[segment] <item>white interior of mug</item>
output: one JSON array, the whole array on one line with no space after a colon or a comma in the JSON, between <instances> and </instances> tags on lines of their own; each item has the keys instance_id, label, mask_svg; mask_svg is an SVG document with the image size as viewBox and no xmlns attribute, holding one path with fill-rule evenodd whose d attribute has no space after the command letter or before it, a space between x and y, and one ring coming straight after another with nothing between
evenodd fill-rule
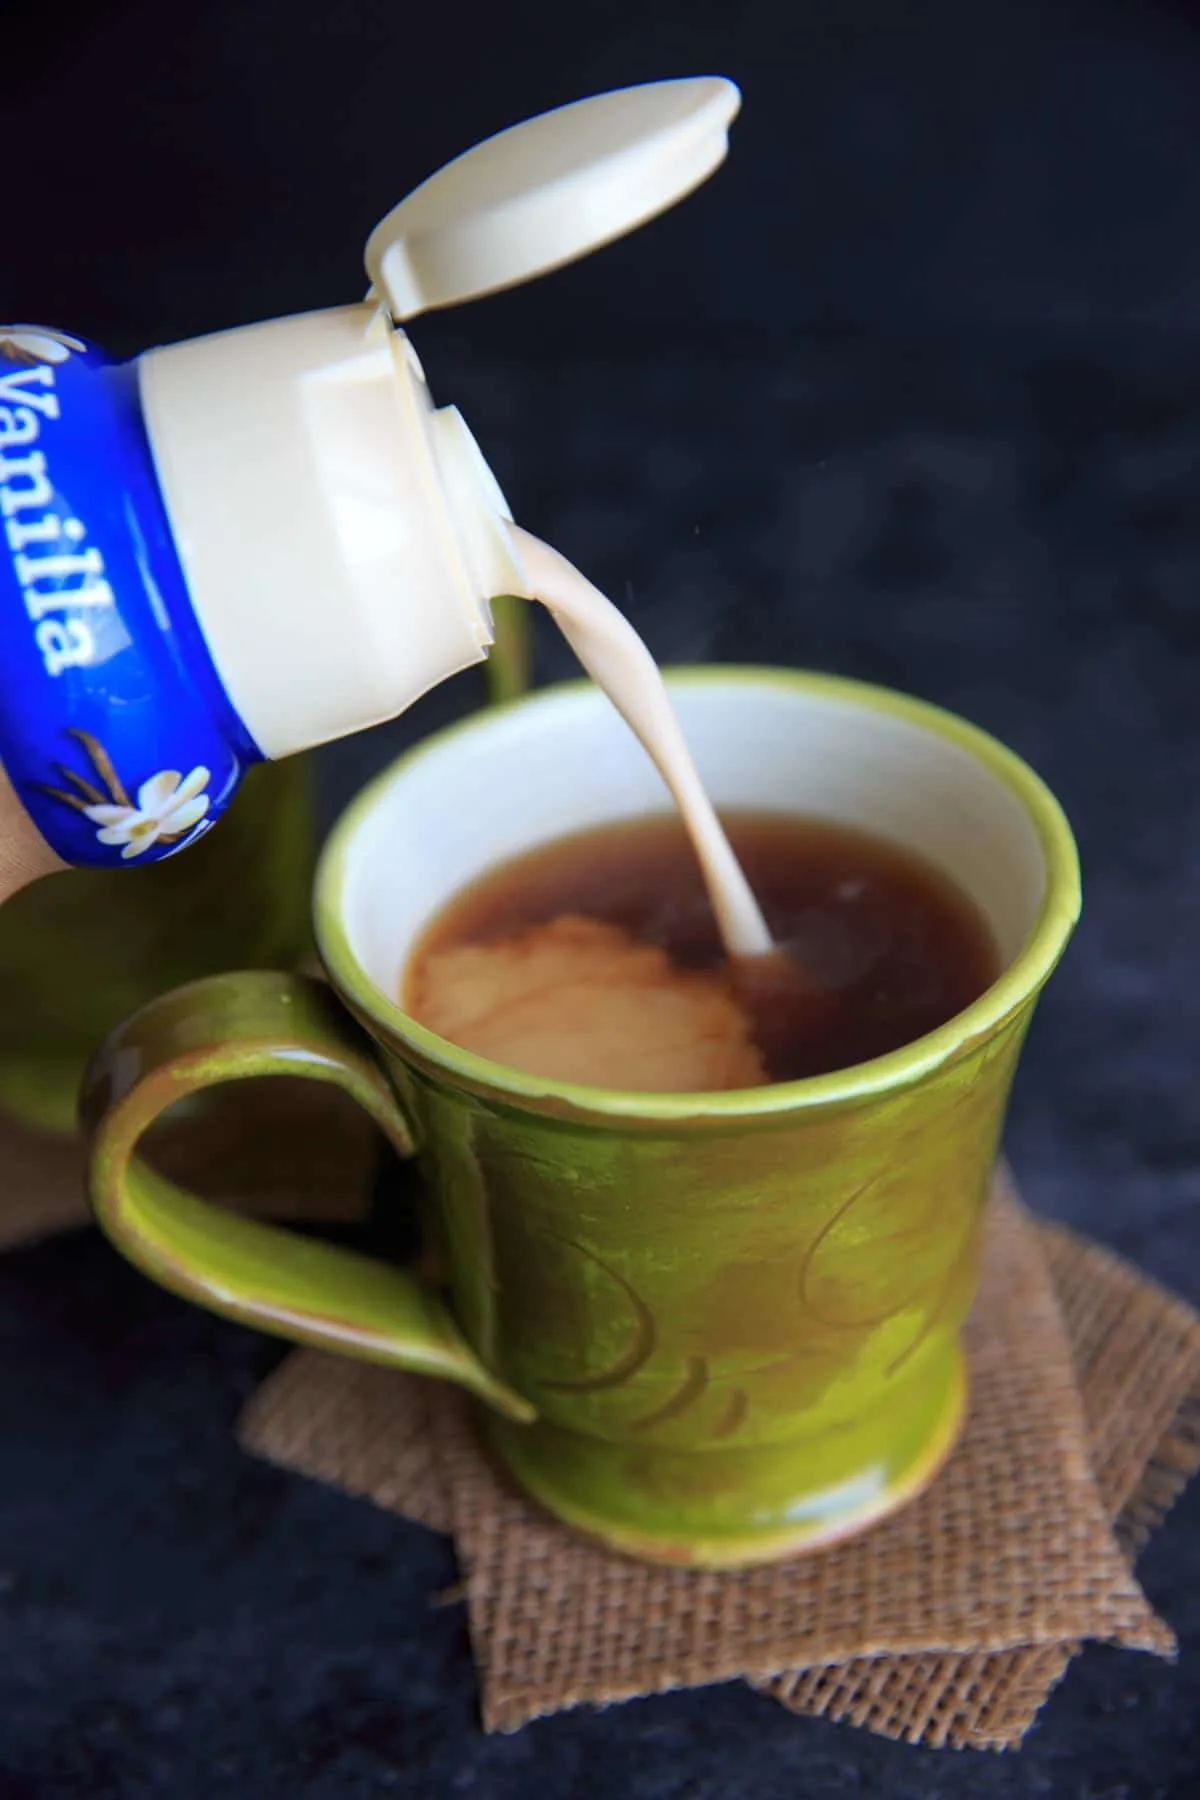
<instances>
[{"instance_id":1,"label":"white interior of mug","mask_svg":"<svg viewBox=\"0 0 1200 1800\"><path fill-rule=\"evenodd\" d=\"M953 720L954 736L933 710L854 685L779 674L728 671L673 676L670 687L702 778L719 809L749 808L838 820L907 846L943 869L973 898L988 920L1006 966L1017 956L1038 918L1048 880L1046 856L1032 812L1004 771L1005 752ZM413 943L447 899L501 861L566 834L670 807L666 788L633 736L598 690L580 685L545 693L441 735L398 764L368 789L339 833L340 879L336 896L323 886L323 900L333 899L354 958L373 983L394 1002Z\"/></svg>"}]
</instances>

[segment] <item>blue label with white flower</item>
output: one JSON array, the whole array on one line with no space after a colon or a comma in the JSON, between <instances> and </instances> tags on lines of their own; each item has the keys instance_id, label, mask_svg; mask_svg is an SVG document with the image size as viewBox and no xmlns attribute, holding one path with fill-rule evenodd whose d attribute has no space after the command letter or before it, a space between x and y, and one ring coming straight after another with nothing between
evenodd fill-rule
<instances>
[{"instance_id":1,"label":"blue label with white flower","mask_svg":"<svg viewBox=\"0 0 1200 1800\"><path fill-rule=\"evenodd\" d=\"M135 367L115 364L82 339L34 326L0 327L0 762L42 833L65 862L99 866L160 859L192 843L214 824L258 750L228 701L193 613L142 423Z\"/></svg>"}]
</instances>

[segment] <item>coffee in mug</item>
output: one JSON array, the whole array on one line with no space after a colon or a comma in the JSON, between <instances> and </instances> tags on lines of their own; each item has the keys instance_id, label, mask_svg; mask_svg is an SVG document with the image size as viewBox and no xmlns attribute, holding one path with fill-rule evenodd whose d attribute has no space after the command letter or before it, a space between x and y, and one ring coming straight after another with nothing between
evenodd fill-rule
<instances>
[{"instance_id":1,"label":"coffee in mug","mask_svg":"<svg viewBox=\"0 0 1200 1800\"><path fill-rule=\"evenodd\" d=\"M691 844L679 819L661 813L574 833L500 864L461 891L437 914L408 961L400 1001L412 1016L462 1047L536 1074L658 1092L754 1086L821 1075L887 1054L941 1026L979 997L999 972L999 951L977 904L946 873L917 852L862 830L820 818L740 811L722 821L781 955L739 962L728 959Z\"/></svg>"}]
</instances>

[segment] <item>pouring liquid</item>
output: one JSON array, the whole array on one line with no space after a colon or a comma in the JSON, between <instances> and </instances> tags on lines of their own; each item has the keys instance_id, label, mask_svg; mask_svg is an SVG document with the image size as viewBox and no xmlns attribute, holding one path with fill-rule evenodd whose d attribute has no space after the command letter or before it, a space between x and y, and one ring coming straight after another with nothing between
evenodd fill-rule
<instances>
[{"instance_id":1,"label":"pouring liquid","mask_svg":"<svg viewBox=\"0 0 1200 1800\"><path fill-rule=\"evenodd\" d=\"M769 955L775 947L760 907L701 780L657 664L639 634L619 610L560 553L515 525L511 530L536 599L547 608L583 666L630 727L657 768L673 798L696 855L726 954L732 963Z\"/></svg>"}]
</instances>

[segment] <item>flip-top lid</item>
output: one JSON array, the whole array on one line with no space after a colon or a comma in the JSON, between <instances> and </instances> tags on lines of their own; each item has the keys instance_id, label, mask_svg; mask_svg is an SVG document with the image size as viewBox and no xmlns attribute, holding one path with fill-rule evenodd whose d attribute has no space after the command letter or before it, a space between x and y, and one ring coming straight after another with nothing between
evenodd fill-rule
<instances>
[{"instance_id":1,"label":"flip-top lid","mask_svg":"<svg viewBox=\"0 0 1200 1800\"><path fill-rule=\"evenodd\" d=\"M670 207L704 181L725 159L729 127L741 104L737 86L721 77L706 77L652 83L606 93L553 110L489 138L439 170L387 214L368 238L364 260L376 294L385 300L397 322L512 286L580 258Z\"/></svg>"}]
</instances>

